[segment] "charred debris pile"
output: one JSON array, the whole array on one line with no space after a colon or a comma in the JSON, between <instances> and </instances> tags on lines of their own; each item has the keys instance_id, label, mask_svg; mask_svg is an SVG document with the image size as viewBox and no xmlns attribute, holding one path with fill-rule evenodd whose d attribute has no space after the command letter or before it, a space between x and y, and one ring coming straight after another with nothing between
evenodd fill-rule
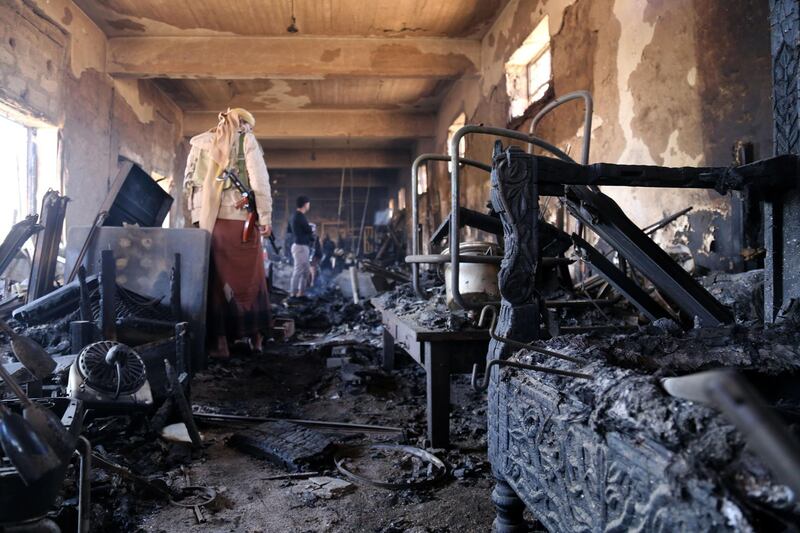
<instances>
[{"instance_id":1,"label":"charred debris pile","mask_svg":"<svg viewBox=\"0 0 800 533\"><path fill-rule=\"evenodd\" d=\"M540 308L536 342L520 343L497 335L499 257L468 274L475 283L468 310L454 304L444 265L416 272L399 263L368 261L315 288L309 298L286 298L278 288L273 291L274 341L263 354L250 354L243 345L240 358L209 366L202 354L203 320L185 283L196 263L172 251L169 231L155 227L158 218L132 226L103 227L110 215L104 211L86 232L71 262L73 269L57 287L56 251L41 251L53 237L38 239L27 295L11 291L0 305L4 397L0 420L4 454L0 466L0 525L54 521L64 530L134 529L142 515L168 505L188 508L199 524L233 504L214 487L196 486L185 469L218 453L202 437L201 430L227 447L285 470L273 480L287 482L308 505L348 494L360 485L396 491L406 504L429 500L436 485L447 479L474 484L488 481L486 405L483 395L468 390L469 378L454 376L462 395L450 414L453 436L467 449L431 450L425 432L425 370L411 363L387 371L380 363L382 312L391 312L429 331L487 330L492 340L486 369L474 368L471 387L482 390L478 374L491 375L493 365L505 367L496 379L518 390L528 387L561 399L559 416L591 429L598 438L617 433L681 456L672 468L670 484L691 490L699 475L711 482L748 513L749 524L781 524L798 516L793 493L770 473L776 467L764 453L770 444L747 428L747 420L770 438L796 438L800 405L793 387L800 364L797 309L786 308L781 325L763 327L763 271L689 277L694 298L703 290L715 298L707 307L733 318L728 324L709 325L689 320L683 302L651 281L645 268L630 268L622 280L614 275L613 252L543 223L539 227L542 258L534 277ZM8 266L29 235L60 230L60 222L44 215L45 227L30 218L18 224L0 247L0 266ZM739 419L721 404L740 393L756 410ZM133 273L128 249L152 259L151 249L160 259ZM487 215L470 215L486 229L499 232L498 214L490 210ZM494 244L471 243L475 255L503 254ZM763 400L776 407L782 419L760 418ZM149 287L135 281L141 278L158 280ZM709 396L708 382L724 392ZM677 219L671 215L655 226L662 227ZM504 352L502 360L491 357L493 349ZM137 174L131 167L122 181ZM703 379L700 386L682 379Z\"/></svg>"},{"instance_id":2,"label":"charred debris pile","mask_svg":"<svg viewBox=\"0 0 800 533\"><path fill-rule=\"evenodd\" d=\"M525 401L544 397L558 405L548 423L554 428L586 428L584 446L600 449L617 441L634 442L667 461L667 478L651 490L685 493L688 501L699 501L709 492L717 497L709 505L729 504L720 511L729 525L770 530L796 523L800 515L794 491L797 483L792 446L800 437L800 401L796 385L800 369L799 315L790 307L784 310L782 322L766 327L763 322L763 270L755 270L737 274L713 273L697 279L703 287L728 309L736 320L724 325L689 327L679 313L651 321L628 316L617 330L590 328L583 332L547 336L522 346L517 343L508 347L507 366L499 375L499 389L518 392L520 398L508 398L508 402L522 402L515 409L523 416ZM597 324L608 323L616 313L613 306L567 320ZM550 431L540 426L536 437L540 451L558 449L559 430Z\"/></svg>"},{"instance_id":3,"label":"charred debris pile","mask_svg":"<svg viewBox=\"0 0 800 533\"><path fill-rule=\"evenodd\" d=\"M292 481L307 502L341 497L360 485L396 490L409 502L433 498L427 489L451 474L461 481L488 476L488 463L478 455L450 451L434 455L426 452L419 406L424 404L419 369L410 365L388 374L377 363L380 317L367 301L345 297L335 284L323 284L310 298L286 299L278 288L273 294L274 340L264 354L250 354L244 345L232 361L208 365L197 346L204 333L185 282L194 265L176 254L142 251L169 245L170 232L149 224L103 227L108 215L102 213L84 238L72 280L53 271L42 295L10 291L1 311L6 322L0 323L0 358L5 372L0 392L3 453L0 457L0 524L4 527L51 527L54 522L62 531L131 530L139 527L143 516L168 506L183 507L201 523L232 506L223 487L199 486L187 472L196 463L216 459L213 442L219 434L227 447L287 470L274 482ZM381 276L374 284L388 288L408 278L400 269L386 269L373 264L366 267L363 276ZM31 219L14 229L1 250L16 256L28 232L41 231ZM485 442L485 428L463 408L460 436ZM145 254L140 277L158 280L147 289L132 276L129 248ZM303 374L303 386L284 391L282 376ZM339 410L308 407L320 398L341 400ZM367 403L375 414L387 406L388 416L357 415ZM480 397L474 394L469 409L481 411ZM234 394L235 387L251 387L253 395ZM57 250L48 259L55 265Z\"/></svg>"}]
</instances>

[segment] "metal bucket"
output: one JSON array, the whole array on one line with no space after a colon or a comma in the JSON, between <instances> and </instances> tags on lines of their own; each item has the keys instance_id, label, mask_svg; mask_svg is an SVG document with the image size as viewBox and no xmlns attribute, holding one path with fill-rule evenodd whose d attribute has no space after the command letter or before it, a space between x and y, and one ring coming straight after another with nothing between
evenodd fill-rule
<instances>
[{"instance_id":1,"label":"metal bucket","mask_svg":"<svg viewBox=\"0 0 800 533\"><path fill-rule=\"evenodd\" d=\"M499 265L479 263L463 263L459 263L459 290L464 301L469 308L478 308L489 302L497 302L501 300L498 283ZM461 242L460 247L460 255L503 256L503 250L501 246L495 243L487 242ZM447 263L444 270L445 274L446 298L448 307L453 308L457 307L453 301L451 281L451 265ZM441 255L449 255L449 249L443 251Z\"/></svg>"}]
</instances>

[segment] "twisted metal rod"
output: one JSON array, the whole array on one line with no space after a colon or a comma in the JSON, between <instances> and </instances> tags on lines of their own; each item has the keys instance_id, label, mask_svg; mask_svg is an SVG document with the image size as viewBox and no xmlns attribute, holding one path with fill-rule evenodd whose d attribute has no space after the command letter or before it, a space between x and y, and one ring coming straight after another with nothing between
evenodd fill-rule
<instances>
[{"instance_id":1,"label":"twisted metal rod","mask_svg":"<svg viewBox=\"0 0 800 533\"><path fill-rule=\"evenodd\" d=\"M491 313L492 317L489 329L489 333L491 338L512 347L520 349L524 349L577 364L587 364L587 360L579 357L571 356L539 347L529 343L525 343L496 335L495 330L497 319L497 313L496 308L490 305L485 305L481 312L478 323L479 327L485 327L487 313Z\"/></svg>"},{"instance_id":2,"label":"twisted metal rod","mask_svg":"<svg viewBox=\"0 0 800 533\"><path fill-rule=\"evenodd\" d=\"M494 359L486 363L483 379L479 384L477 376L478 364L473 365L471 380L471 387L478 392L487 390L490 378L492 367L509 367L580 379L592 380L595 378L590 374L516 362L502 359ZM486 305L482 310L479 319L479 327L485 327L487 313L492 313L491 323L488 330L491 338L513 347L533 351L548 356L579 364L588 363L585 359L579 358L537 347L531 344L513 340L496 335L495 330L497 319L497 312L494 306Z\"/></svg>"},{"instance_id":3,"label":"twisted metal rod","mask_svg":"<svg viewBox=\"0 0 800 533\"><path fill-rule=\"evenodd\" d=\"M479 393L488 389L492 366L502 366L534 371L578 379L593 380L593 376L588 374L540 366L521 363L514 361L495 359L487 362L482 382L478 384L477 372L478 368L478 364L474 364L471 377L471 387Z\"/></svg>"}]
</instances>

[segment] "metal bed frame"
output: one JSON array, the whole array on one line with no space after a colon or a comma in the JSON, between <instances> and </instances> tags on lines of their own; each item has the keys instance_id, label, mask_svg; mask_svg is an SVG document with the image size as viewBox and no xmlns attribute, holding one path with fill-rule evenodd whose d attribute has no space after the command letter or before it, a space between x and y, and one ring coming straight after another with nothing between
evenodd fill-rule
<instances>
[{"instance_id":1,"label":"metal bed frame","mask_svg":"<svg viewBox=\"0 0 800 533\"><path fill-rule=\"evenodd\" d=\"M529 153L535 145L545 149L560 159L571 163L575 162L571 157L553 145L534 135L535 128L544 117L555 109L572 100L583 99L585 103L584 136L581 164L588 164L593 107L593 100L589 91L576 91L558 98L546 106L534 117L528 134L508 129L483 126L468 125L457 130L450 142L449 151L452 155L425 153L416 158L411 169L412 223L412 255L406 257L406 262L411 264L412 272L412 284L416 294L421 298L427 298L419 283L419 263L442 263L447 262L451 263L451 283L454 302L461 308L468 308L459 290L459 263L486 262L484 258L473 256L460 255L460 166L465 164L491 173L491 166L474 160L458 157L458 146L462 138L469 134L484 134L523 141L529 144ZM434 261L428 256L420 255L419 226L418 172L421 164L429 161L447 161L451 163L451 212L449 244L450 251L449 259L445 256L440 260Z\"/></svg>"}]
</instances>

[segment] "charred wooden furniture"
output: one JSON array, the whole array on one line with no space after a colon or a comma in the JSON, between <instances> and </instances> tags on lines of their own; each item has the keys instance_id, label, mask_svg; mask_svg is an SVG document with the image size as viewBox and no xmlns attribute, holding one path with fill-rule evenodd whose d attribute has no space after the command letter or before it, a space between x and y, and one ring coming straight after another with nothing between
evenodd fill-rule
<instances>
[{"instance_id":1,"label":"charred wooden furniture","mask_svg":"<svg viewBox=\"0 0 800 533\"><path fill-rule=\"evenodd\" d=\"M787 154L800 155L800 43L800 4L795 0L770 0L770 21L772 37L774 143L774 155ZM764 314L766 322L774 322L780 318L780 310L800 298L800 270L797 265L800 260L800 187L786 194L768 198L764 205L764 222L766 255L765 262L765 273Z\"/></svg>"},{"instance_id":2,"label":"charred wooden furniture","mask_svg":"<svg viewBox=\"0 0 800 533\"><path fill-rule=\"evenodd\" d=\"M649 240L597 186L606 185L707 188L719 191L745 190L766 203L767 257L765 312L768 322L776 315L780 303L798 294L797 269L786 269L797 258L797 249L785 250L788 235L797 235L798 157L779 157L734 168L672 168L604 164L588 165L588 135L580 166L567 156L550 149L560 160L527 155L518 149L503 150L496 144L491 181L492 205L503 221L506 255L500 275L501 310L495 335L522 343L538 338L539 297L530 287L540 260L536 253L539 195L563 196L570 213L605 239L681 309L687 322L699 317L701 324L715 325L732 321L730 313ZM525 506L550 530L708 530L724 523L720 506L705 486L692 491L691 498L653 490L675 460L674 454L650 440L634 442L618 434L600 434L584 421L587 411L579 397L565 396L560 389L536 379L501 379L497 370L489 378L489 454L497 485L492 497L497 509L496 532L526 531L522 517ZM800 5L794 0L774 0L773 9L775 84L776 154L797 154L800 150L798 127L800 90L797 85L800 24ZM651 320L664 316L663 310L621 272L578 235L572 237L578 251ZM458 286L459 166L450 165L453 209L450 225L453 284ZM469 125L452 135L450 151L455 154L462 136L472 133L503 136L525 141L524 134ZM488 353L489 360L509 358L509 346L493 338ZM587 122L591 120L591 98L586 94ZM568 100L565 96L548 107L547 111Z\"/></svg>"},{"instance_id":3,"label":"charred wooden furniture","mask_svg":"<svg viewBox=\"0 0 800 533\"><path fill-rule=\"evenodd\" d=\"M427 419L428 437L433 447L438 448L447 447L449 443L450 374L469 374L475 363L484 364L489 337L486 329L467 329L460 331L433 330L416 323L408 317L399 316L391 310L381 306L380 301L376 299L371 302L381 312L383 327L383 364L386 369L394 369L395 344L399 345L419 364L426 370L427 404Z\"/></svg>"},{"instance_id":4,"label":"charred wooden furniture","mask_svg":"<svg viewBox=\"0 0 800 533\"><path fill-rule=\"evenodd\" d=\"M501 371L495 370L489 379L489 454L497 485L492 497L497 507L496 532L524 531L522 515L525 506L550 530L604 530L615 527L625 529L708 530L725 520L709 487L700 487L688 499L672 493L654 493L653 488L676 459L675 454L652 441L634 441L616 433L602 435L583 420L588 410L581 400L535 379L500 378ZM724 190L748 188L765 198L773 198L797 184L797 158L779 157L736 168L675 169L629 165L580 165L527 154L513 147L504 150L498 141L495 147L491 185L492 205L502 218L507 252L500 275L501 306L496 336L523 342L538 338L540 300L530 284L540 260L533 237L537 234L539 194L563 194L568 208L577 218L600 235L680 307L688 318L700 317L700 323L712 326L732 321L730 313L646 237L596 185L681 186ZM654 318L661 313L628 286L627 296ZM508 345L493 339L489 346L489 360L510 356ZM574 235L575 244L591 259L592 247ZM602 263L600 272L614 266Z\"/></svg>"}]
</instances>

